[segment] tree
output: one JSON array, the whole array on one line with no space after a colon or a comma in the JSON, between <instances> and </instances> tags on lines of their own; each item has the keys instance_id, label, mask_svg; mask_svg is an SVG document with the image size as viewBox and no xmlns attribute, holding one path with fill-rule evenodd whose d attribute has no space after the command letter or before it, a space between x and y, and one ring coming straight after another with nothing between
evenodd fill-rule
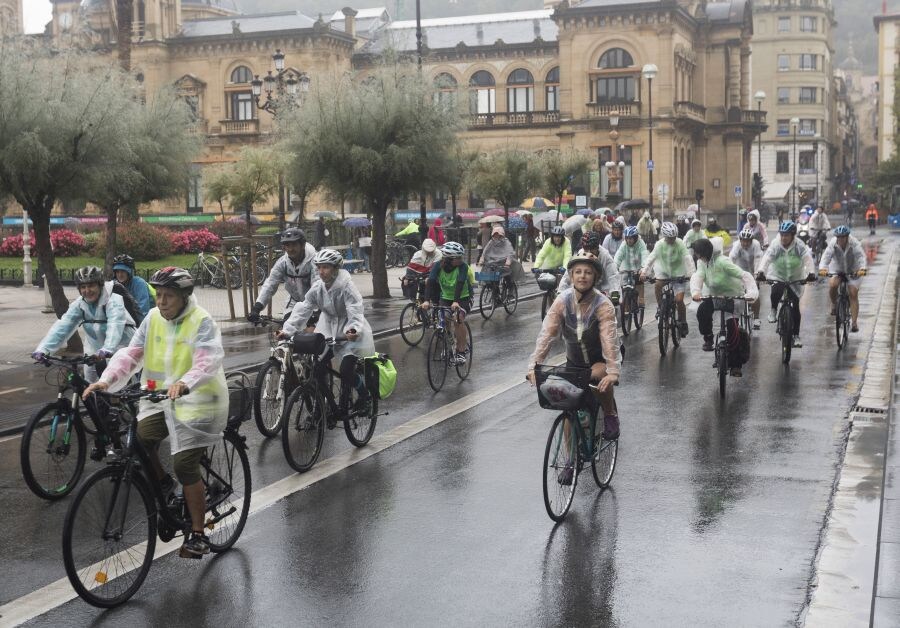
<instances>
[{"instance_id":1,"label":"tree","mask_svg":"<svg viewBox=\"0 0 900 628\"><path fill-rule=\"evenodd\" d=\"M304 105L280 115L278 119L284 152L292 155L298 167L308 168L327 189L362 197L372 211L373 224L372 259L374 298L390 298L385 261L385 233L387 209L393 199L439 186L448 162L447 154L452 151L456 143L457 118L445 115L444 109L435 104L433 89L409 63L388 61L385 65L375 68L365 81L354 81L350 76L316 85L316 91L310 92Z\"/></svg>"},{"instance_id":2,"label":"tree","mask_svg":"<svg viewBox=\"0 0 900 628\"><path fill-rule=\"evenodd\" d=\"M224 203L229 200L230 188L230 176L228 171L220 169L210 174L206 177L205 190L205 196L207 201L216 203L218 204L223 221L226 219L224 208Z\"/></svg>"},{"instance_id":3,"label":"tree","mask_svg":"<svg viewBox=\"0 0 900 628\"><path fill-rule=\"evenodd\" d=\"M472 176L474 189L479 196L496 200L504 209L505 217L508 224L510 208L519 206L526 197L540 187L543 179L537 160L532 156L514 148L506 148L479 158L473 166Z\"/></svg>"},{"instance_id":4,"label":"tree","mask_svg":"<svg viewBox=\"0 0 900 628\"><path fill-rule=\"evenodd\" d=\"M285 158L285 178L293 192L297 197L300 204L298 222L304 220L305 208L307 199L321 184L318 173L314 168L310 168L296 159L292 159L290 155Z\"/></svg>"},{"instance_id":5,"label":"tree","mask_svg":"<svg viewBox=\"0 0 900 628\"><path fill-rule=\"evenodd\" d=\"M458 143L453 150L449 151L447 168L443 175L443 182L451 197L451 212L455 219L457 209L457 199L463 188L468 185L474 165L478 159L478 155L476 151L466 149L462 144Z\"/></svg>"},{"instance_id":6,"label":"tree","mask_svg":"<svg viewBox=\"0 0 900 628\"><path fill-rule=\"evenodd\" d=\"M247 226L247 236L251 234L251 214L255 205L263 203L278 193L279 181L279 174L283 172L287 158L277 151L271 148L246 147L241 150L239 160L230 168L228 194L231 201L232 208L244 212Z\"/></svg>"},{"instance_id":7,"label":"tree","mask_svg":"<svg viewBox=\"0 0 900 628\"><path fill-rule=\"evenodd\" d=\"M564 151L549 151L544 154L541 161L541 165L547 189L551 192L558 208L562 200L562 196L576 178L587 174L591 164L591 159L585 154L574 150Z\"/></svg>"}]
</instances>

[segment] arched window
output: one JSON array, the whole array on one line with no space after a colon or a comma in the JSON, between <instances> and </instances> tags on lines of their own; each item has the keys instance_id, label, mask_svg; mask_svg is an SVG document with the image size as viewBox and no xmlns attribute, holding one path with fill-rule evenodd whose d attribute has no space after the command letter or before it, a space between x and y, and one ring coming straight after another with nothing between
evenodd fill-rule
<instances>
[{"instance_id":1,"label":"arched window","mask_svg":"<svg viewBox=\"0 0 900 628\"><path fill-rule=\"evenodd\" d=\"M477 115L482 114L492 114L496 112L495 93L495 81L493 76L488 72L483 70L474 73L469 82L470 88L470 112Z\"/></svg>"},{"instance_id":2,"label":"arched window","mask_svg":"<svg viewBox=\"0 0 900 628\"><path fill-rule=\"evenodd\" d=\"M435 103L449 109L455 108L458 85L457 80L450 74L445 72L437 75L434 80L435 96Z\"/></svg>"},{"instance_id":3,"label":"arched window","mask_svg":"<svg viewBox=\"0 0 900 628\"><path fill-rule=\"evenodd\" d=\"M560 80L559 67L555 67L550 70L546 76L545 81L546 107L547 111L559 111L559 84Z\"/></svg>"},{"instance_id":4,"label":"arched window","mask_svg":"<svg viewBox=\"0 0 900 628\"><path fill-rule=\"evenodd\" d=\"M509 76L507 80L507 111L511 113L534 111L534 80L532 75L528 70L519 68L513 71Z\"/></svg>"},{"instance_id":5,"label":"arched window","mask_svg":"<svg viewBox=\"0 0 900 628\"><path fill-rule=\"evenodd\" d=\"M633 58L626 50L619 48L613 48L603 53L597 66L601 69L613 69L630 67L634 65Z\"/></svg>"},{"instance_id":6,"label":"arched window","mask_svg":"<svg viewBox=\"0 0 900 628\"><path fill-rule=\"evenodd\" d=\"M232 71L230 79L230 82L234 84L249 83L252 79L252 74L249 68L245 66L239 66Z\"/></svg>"},{"instance_id":7,"label":"arched window","mask_svg":"<svg viewBox=\"0 0 900 628\"><path fill-rule=\"evenodd\" d=\"M620 103L631 102L636 99L636 77L633 58L628 52L620 48L614 48L602 53L598 65L600 71L595 79L591 81L591 101L598 103Z\"/></svg>"}]
</instances>

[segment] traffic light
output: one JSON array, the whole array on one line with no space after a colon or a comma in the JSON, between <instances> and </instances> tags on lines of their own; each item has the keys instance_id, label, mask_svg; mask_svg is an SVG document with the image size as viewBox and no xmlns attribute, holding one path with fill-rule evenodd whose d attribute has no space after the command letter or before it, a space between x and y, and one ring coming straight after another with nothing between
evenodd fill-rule
<instances>
[{"instance_id":1,"label":"traffic light","mask_svg":"<svg viewBox=\"0 0 900 628\"><path fill-rule=\"evenodd\" d=\"M698 204L703 200L704 196L704 190L702 189L696 189L695 192L695 197L696 201Z\"/></svg>"},{"instance_id":2,"label":"traffic light","mask_svg":"<svg viewBox=\"0 0 900 628\"><path fill-rule=\"evenodd\" d=\"M856 186L857 191L858 190L862 190L863 189L863 185L862 183L858 183Z\"/></svg>"}]
</instances>

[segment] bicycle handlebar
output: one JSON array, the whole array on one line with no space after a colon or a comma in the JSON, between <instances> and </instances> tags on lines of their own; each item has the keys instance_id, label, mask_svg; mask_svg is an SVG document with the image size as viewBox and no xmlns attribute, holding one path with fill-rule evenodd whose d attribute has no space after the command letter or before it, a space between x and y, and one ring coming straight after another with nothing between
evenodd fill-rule
<instances>
[{"instance_id":1,"label":"bicycle handlebar","mask_svg":"<svg viewBox=\"0 0 900 628\"><path fill-rule=\"evenodd\" d=\"M168 389L154 390L127 388L119 392L94 391L94 394L98 394L123 401L134 401L145 398L154 403L158 403L168 399Z\"/></svg>"},{"instance_id":2,"label":"bicycle handlebar","mask_svg":"<svg viewBox=\"0 0 900 628\"><path fill-rule=\"evenodd\" d=\"M764 279L763 281L769 285L783 284L788 285L804 285L810 282L805 279L797 281L787 282L779 280L774 280Z\"/></svg>"},{"instance_id":3,"label":"bicycle handlebar","mask_svg":"<svg viewBox=\"0 0 900 628\"><path fill-rule=\"evenodd\" d=\"M646 281L650 283L654 283L659 282L663 284L675 283L687 281L691 278L687 277L660 278L652 278L648 277Z\"/></svg>"},{"instance_id":4,"label":"bicycle handlebar","mask_svg":"<svg viewBox=\"0 0 900 628\"><path fill-rule=\"evenodd\" d=\"M42 359L35 362L35 364L42 364L48 367L56 364L74 367L78 365L85 365L92 366L104 360L93 355L86 355L69 358L59 356L45 355Z\"/></svg>"}]
</instances>

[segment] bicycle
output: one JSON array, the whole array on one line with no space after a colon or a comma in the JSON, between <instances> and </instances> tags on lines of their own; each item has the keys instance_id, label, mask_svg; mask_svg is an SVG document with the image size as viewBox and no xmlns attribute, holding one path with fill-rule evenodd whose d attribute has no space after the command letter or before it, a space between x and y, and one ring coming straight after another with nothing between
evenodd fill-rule
<instances>
[{"instance_id":1,"label":"bicycle","mask_svg":"<svg viewBox=\"0 0 900 628\"><path fill-rule=\"evenodd\" d=\"M636 331L642 328L644 317L644 306L639 304L639 297L636 288L639 282L639 274L635 271L624 271L622 274L622 295L620 305L620 314L622 325L623 335L628 337L632 323Z\"/></svg>"},{"instance_id":2,"label":"bicycle","mask_svg":"<svg viewBox=\"0 0 900 628\"><path fill-rule=\"evenodd\" d=\"M197 259L191 267L189 272L194 280L195 286L202 287L209 286L220 289L226 286L225 277L225 264L216 254L209 254L202 252L198 253ZM228 255L228 269L231 288L239 288L242 284L240 264L236 256Z\"/></svg>"},{"instance_id":3,"label":"bicycle","mask_svg":"<svg viewBox=\"0 0 900 628\"><path fill-rule=\"evenodd\" d=\"M108 411L105 418L95 402L81 402L81 395L89 384L79 372L80 365L94 366L103 361L91 356L68 358L46 356L41 363L48 367L55 365L60 366L57 400L44 406L29 420L24 429L20 446L20 463L24 479L30 490L40 498L53 501L63 498L76 487L82 474L87 457L85 432L94 437L94 446L90 454L92 460L98 461L120 449L123 427L117 412ZM85 423L85 414L91 419L92 428Z\"/></svg>"},{"instance_id":4,"label":"bicycle","mask_svg":"<svg viewBox=\"0 0 900 628\"><path fill-rule=\"evenodd\" d=\"M749 310L747 300L737 297L703 297L704 301L712 301L714 311L718 311L720 315L720 323L715 342L713 367L717 369L720 396L724 399L729 371L729 344L734 344L728 336L727 315L731 314L738 319L743 320ZM737 334L743 327L742 322L737 327Z\"/></svg>"},{"instance_id":5,"label":"bicycle","mask_svg":"<svg viewBox=\"0 0 900 628\"><path fill-rule=\"evenodd\" d=\"M483 284L479 297L480 313L484 319L489 320L492 316L496 307L502 306L509 315L513 314L517 308L518 300L518 291L517 286L508 275L502 277L501 266L490 265L486 271L476 272L476 280Z\"/></svg>"},{"instance_id":6,"label":"bicycle","mask_svg":"<svg viewBox=\"0 0 900 628\"><path fill-rule=\"evenodd\" d=\"M827 239L825 233L819 230L812 239L811 246L811 252L814 262L814 266L818 267L821 257L827 246Z\"/></svg>"},{"instance_id":7,"label":"bicycle","mask_svg":"<svg viewBox=\"0 0 900 628\"><path fill-rule=\"evenodd\" d=\"M461 381L466 379L470 373L473 357L473 341L471 329L468 322L463 320L468 338L466 353L466 361L461 364L456 359L456 340L453 327L450 323L451 319L458 321L463 314L463 310L453 311L450 307L442 306L433 307L435 311L436 322L428 347L426 359L426 365L429 384L435 392L439 392L443 387L450 366L454 366Z\"/></svg>"},{"instance_id":8,"label":"bicycle","mask_svg":"<svg viewBox=\"0 0 900 628\"><path fill-rule=\"evenodd\" d=\"M672 284L687 281L687 277L674 277L676 278L658 279L650 279L650 283L663 282L662 299L659 305L657 316L658 320L658 343L661 356L665 356L667 352L667 347L670 334L673 347L677 349L680 344L680 334L675 301L675 295Z\"/></svg>"},{"instance_id":9,"label":"bicycle","mask_svg":"<svg viewBox=\"0 0 900 628\"><path fill-rule=\"evenodd\" d=\"M417 250L417 247L411 245L401 240L394 239L386 243L385 262L386 268L397 267L403 267L408 265L410 260Z\"/></svg>"},{"instance_id":10,"label":"bicycle","mask_svg":"<svg viewBox=\"0 0 900 628\"><path fill-rule=\"evenodd\" d=\"M789 296L791 286L800 285L807 283L805 279L799 281L787 282L771 280L765 280L770 286L781 285L784 287L783 294L778 306L778 311L776 317L776 333L781 337L782 355L782 363L789 364L792 352L793 334L793 320Z\"/></svg>"},{"instance_id":11,"label":"bicycle","mask_svg":"<svg viewBox=\"0 0 900 628\"><path fill-rule=\"evenodd\" d=\"M849 277L846 273L829 273L827 277L840 277L840 282L838 286L837 298L835 304L835 330L837 346L839 351L846 346L850 329L851 319L850 300L848 288ZM857 277L854 273L853 278Z\"/></svg>"},{"instance_id":12,"label":"bicycle","mask_svg":"<svg viewBox=\"0 0 900 628\"><path fill-rule=\"evenodd\" d=\"M378 417L389 413L378 413L378 391L369 387L365 373L365 359L357 359L356 366L357 384L351 388L347 413L341 415L335 399L335 377L340 382L340 374L330 366L331 355L333 346L344 339L326 338L321 334L304 334L296 351L310 360L310 367L285 404L282 432L282 445L287 462L296 471L302 473L309 470L317 461L322 449L325 429L334 429L338 421L342 422L348 440L357 448L365 446L373 435ZM365 399L361 393L364 387L369 395Z\"/></svg>"},{"instance_id":13,"label":"bicycle","mask_svg":"<svg viewBox=\"0 0 900 628\"><path fill-rule=\"evenodd\" d=\"M543 497L546 510L552 521L561 522L569 511L577 484L577 478L589 459L595 482L600 489L610 485L614 473L618 451L618 440L605 440L598 428L597 422L602 410L590 416L585 408L585 395L592 394L588 389L597 389L590 382L590 368L559 366L536 365L535 370L535 383L538 390L539 405L543 408L561 411L552 424L545 448L543 459ZM572 394L559 394L561 387L571 387Z\"/></svg>"},{"instance_id":14,"label":"bicycle","mask_svg":"<svg viewBox=\"0 0 900 628\"><path fill-rule=\"evenodd\" d=\"M424 337L426 329L434 326L434 313L426 311L421 308L423 301L421 297L424 293L427 278L424 274L415 278L415 298L403 308L400 317L400 334L406 344L410 346L417 346Z\"/></svg>"},{"instance_id":15,"label":"bicycle","mask_svg":"<svg viewBox=\"0 0 900 628\"><path fill-rule=\"evenodd\" d=\"M545 318L547 312L557 296L558 292L558 288L562 275L566 272L564 268L556 269L531 269L536 276L537 284L544 292L542 297L541 314L541 321Z\"/></svg>"},{"instance_id":16,"label":"bicycle","mask_svg":"<svg viewBox=\"0 0 900 628\"><path fill-rule=\"evenodd\" d=\"M63 529L63 556L66 573L77 594L91 605L103 608L114 607L128 600L140 588L152 565L157 537L164 542L191 531L191 520L184 498L176 495L170 498L164 494L159 482L150 473L151 465L149 455L137 436L137 420L128 420L123 449L107 465L90 476L77 492L66 513ZM245 437L239 434L240 416L230 418L221 443L210 447L201 459L201 481L205 484L206 504L205 529L210 540L210 550L215 553L224 552L236 542L244 527L249 513L251 480ZM165 390L127 390L119 393L96 393L112 402L127 405L143 398L156 402L166 401Z\"/></svg>"}]
</instances>

